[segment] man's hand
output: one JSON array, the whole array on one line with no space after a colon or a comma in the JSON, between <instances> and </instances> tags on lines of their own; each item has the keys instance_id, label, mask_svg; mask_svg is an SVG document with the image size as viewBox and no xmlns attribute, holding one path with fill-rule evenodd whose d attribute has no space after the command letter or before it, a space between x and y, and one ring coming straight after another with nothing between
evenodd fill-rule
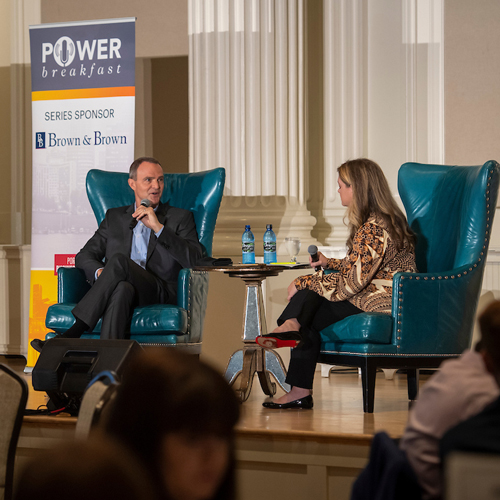
<instances>
[{"instance_id":1,"label":"man's hand","mask_svg":"<svg viewBox=\"0 0 500 500\"><path fill-rule=\"evenodd\" d=\"M145 226L149 228L156 234L163 226L158 220L155 212L152 207L146 207L141 204L131 216L136 219L141 221Z\"/></svg>"},{"instance_id":2,"label":"man's hand","mask_svg":"<svg viewBox=\"0 0 500 500\"><path fill-rule=\"evenodd\" d=\"M288 290L288 295L287 300L290 301L292 297L296 294L298 290L297 289L294 282L292 282L288 287L287 292Z\"/></svg>"}]
</instances>

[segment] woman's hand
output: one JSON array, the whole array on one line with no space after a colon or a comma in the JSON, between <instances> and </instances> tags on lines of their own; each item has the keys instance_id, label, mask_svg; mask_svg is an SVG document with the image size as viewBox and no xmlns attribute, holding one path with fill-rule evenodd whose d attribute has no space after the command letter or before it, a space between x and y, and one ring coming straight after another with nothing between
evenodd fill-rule
<instances>
[{"instance_id":1,"label":"woman's hand","mask_svg":"<svg viewBox=\"0 0 500 500\"><path fill-rule=\"evenodd\" d=\"M288 295L287 300L290 301L292 297L296 294L298 290L297 289L294 282L292 280L292 282L288 287L287 292L288 290Z\"/></svg>"},{"instance_id":2,"label":"woman's hand","mask_svg":"<svg viewBox=\"0 0 500 500\"><path fill-rule=\"evenodd\" d=\"M321 252L317 252L318 259L315 261L313 261L311 255L309 257L310 266L313 268L319 266L323 268L325 268L327 264L328 259Z\"/></svg>"}]
</instances>

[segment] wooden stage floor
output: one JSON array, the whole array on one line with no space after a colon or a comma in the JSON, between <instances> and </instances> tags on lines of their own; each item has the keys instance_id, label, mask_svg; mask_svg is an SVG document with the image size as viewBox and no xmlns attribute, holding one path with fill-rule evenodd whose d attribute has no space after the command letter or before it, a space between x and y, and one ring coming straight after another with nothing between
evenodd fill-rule
<instances>
[{"instance_id":1,"label":"wooden stage floor","mask_svg":"<svg viewBox=\"0 0 500 500\"><path fill-rule=\"evenodd\" d=\"M254 381L252 391L248 400L242 404L242 412L237 431L245 435L254 434L268 435L273 434L281 435L286 434L299 436L303 439L317 439L318 437L330 439L354 438L371 440L374 433L384 430L394 437L400 437L404 429L408 415L406 374L396 373L392 380L387 380L381 370L377 375L374 413L368 415L362 411L362 396L361 379L354 369L341 369L331 371L328 378L321 377L320 372L316 373L314 385L314 410L267 410L261 405L267 398L260 388L258 377ZM47 402L46 394L32 389L30 374L23 374L30 389L27 408L34 409ZM423 374L420 384L424 384L429 376ZM284 393L278 388L277 398Z\"/></svg>"},{"instance_id":2,"label":"wooden stage floor","mask_svg":"<svg viewBox=\"0 0 500 500\"><path fill-rule=\"evenodd\" d=\"M285 433L301 435L305 438L323 437L328 439L347 437L371 440L374 433L383 430L393 437L400 437L404 429L408 417L407 380L405 374L395 373L393 380L387 380L382 372L377 373L374 414L364 413L362 409L362 394L361 379L355 370L336 370L330 372L329 378L321 378L320 371L316 373L313 392L314 410L270 410L262 407L262 403L267 398L262 392L256 378L250 397L242 406L242 417L238 427L241 433ZM429 375L422 375L420 384L424 383ZM278 397L283 393L278 389Z\"/></svg>"}]
</instances>

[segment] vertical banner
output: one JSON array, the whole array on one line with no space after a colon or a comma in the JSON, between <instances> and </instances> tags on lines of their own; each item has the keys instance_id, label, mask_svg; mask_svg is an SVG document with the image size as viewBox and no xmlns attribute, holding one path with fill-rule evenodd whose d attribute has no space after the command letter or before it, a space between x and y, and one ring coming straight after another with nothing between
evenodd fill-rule
<instances>
[{"instance_id":1,"label":"vertical banner","mask_svg":"<svg viewBox=\"0 0 500 500\"><path fill-rule=\"evenodd\" d=\"M32 89L33 166L32 171L32 245L30 323L29 339L45 337L45 318L48 307L57 302L57 268L61 266L74 266L74 256L96 230L96 221L86 195L85 182L87 172L93 168L111 171L127 171L134 158L135 81L135 18L118 19L30 26ZM29 347L28 365L33 366L36 353Z\"/></svg>"}]
</instances>

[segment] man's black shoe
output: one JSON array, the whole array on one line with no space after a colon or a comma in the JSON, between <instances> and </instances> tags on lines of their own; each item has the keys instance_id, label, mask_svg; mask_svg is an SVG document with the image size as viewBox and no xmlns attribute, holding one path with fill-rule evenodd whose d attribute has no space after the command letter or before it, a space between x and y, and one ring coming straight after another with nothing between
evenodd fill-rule
<instances>
[{"instance_id":1,"label":"man's black shoe","mask_svg":"<svg viewBox=\"0 0 500 500\"><path fill-rule=\"evenodd\" d=\"M39 339L35 339L30 342L31 347L37 351L37 352L41 353L42 350L47 341Z\"/></svg>"},{"instance_id":2,"label":"man's black shoe","mask_svg":"<svg viewBox=\"0 0 500 500\"><path fill-rule=\"evenodd\" d=\"M55 333L54 337L51 337L53 338L47 340L35 339L30 342L30 344L37 352L41 352L46 343L50 340L58 338L63 338L63 336L59 333Z\"/></svg>"}]
</instances>

